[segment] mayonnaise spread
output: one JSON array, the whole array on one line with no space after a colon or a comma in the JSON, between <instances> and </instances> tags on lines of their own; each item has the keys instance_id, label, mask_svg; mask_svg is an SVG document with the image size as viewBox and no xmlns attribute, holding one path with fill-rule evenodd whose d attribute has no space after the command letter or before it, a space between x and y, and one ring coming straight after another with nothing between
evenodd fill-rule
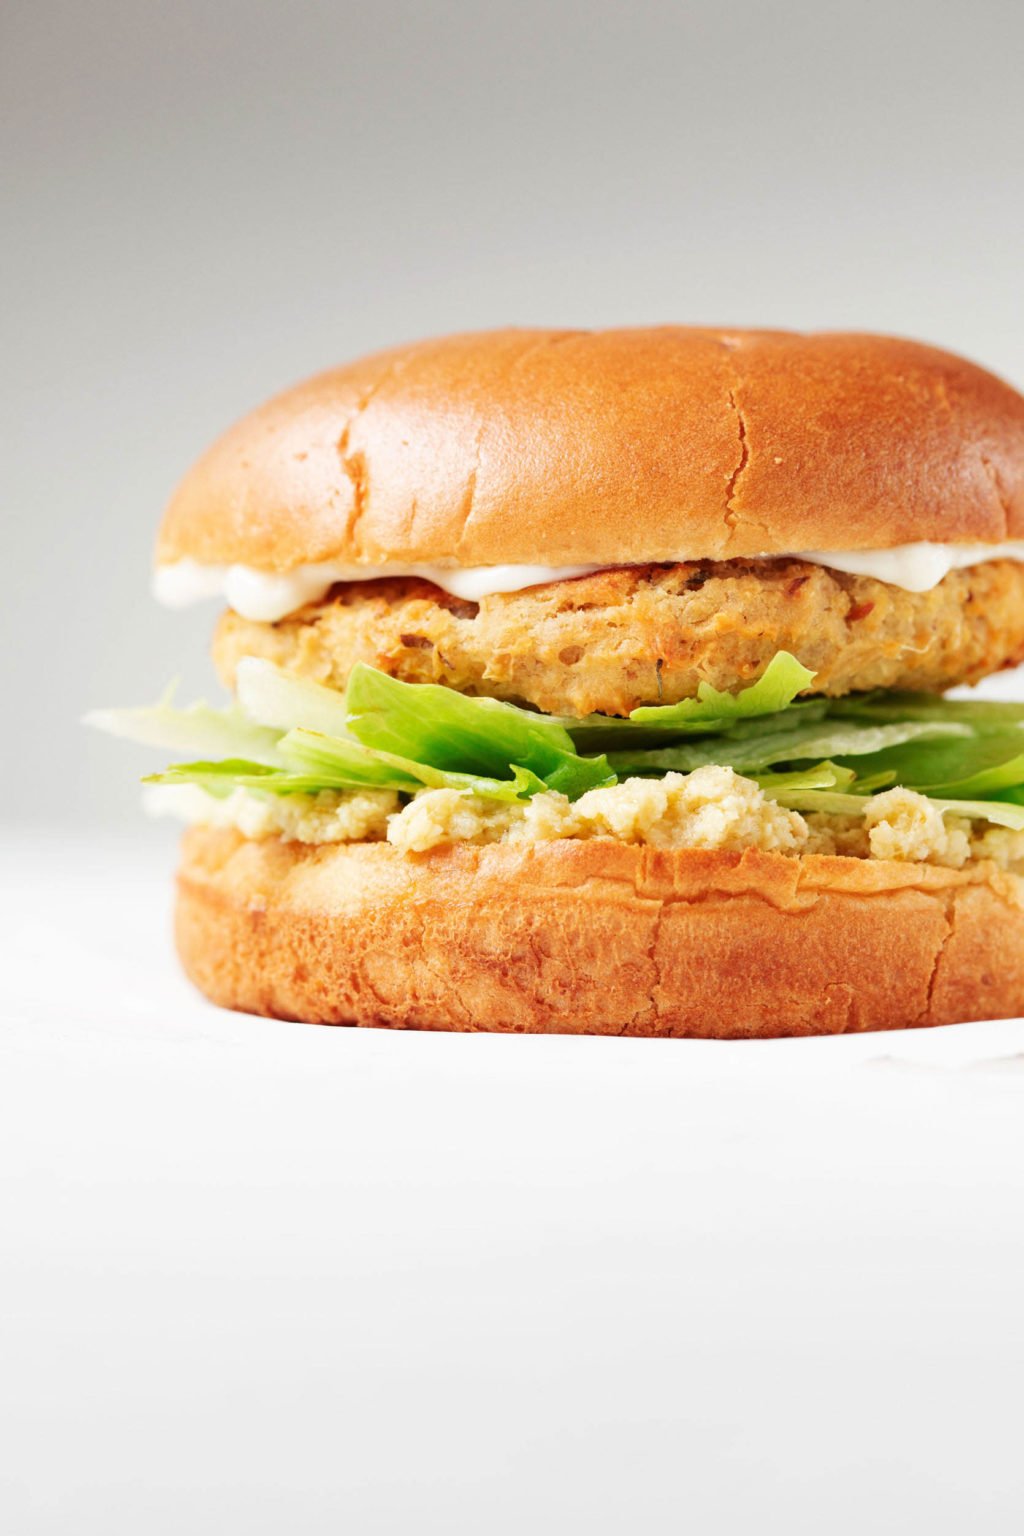
<instances>
[{"instance_id":1,"label":"mayonnaise spread","mask_svg":"<svg viewBox=\"0 0 1024 1536\"><path fill-rule=\"evenodd\" d=\"M321 599L334 583L414 576L430 582L452 595L467 601L585 575L604 568L598 565L551 567L539 565L502 565L464 568L429 565L356 566L331 563L306 564L285 573L264 572L245 565L207 565L187 559L156 567L153 593L163 605L177 608L205 598L220 597L244 619L274 623L308 603ZM878 550L790 552L789 556L849 574L870 577L915 593L932 589L951 571L999 559L1024 560L1024 541L1000 544L946 544L919 542ZM679 561L699 559L696 555L679 555ZM781 558L777 554L753 558Z\"/></svg>"}]
</instances>

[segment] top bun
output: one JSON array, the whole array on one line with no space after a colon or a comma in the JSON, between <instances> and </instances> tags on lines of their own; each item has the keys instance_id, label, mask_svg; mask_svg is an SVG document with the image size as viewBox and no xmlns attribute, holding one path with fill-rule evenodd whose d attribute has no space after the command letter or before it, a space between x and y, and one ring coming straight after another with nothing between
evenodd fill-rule
<instances>
[{"instance_id":1,"label":"top bun","mask_svg":"<svg viewBox=\"0 0 1024 1536\"><path fill-rule=\"evenodd\" d=\"M814 334L665 327L597 332L508 330L456 336L392 349L301 383L243 419L209 450L180 485L163 519L157 554L161 564L186 559L282 572L310 562L366 563L610 565L807 551L877 549L919 541L989 544L1024 537L1024 399L1007 384L960 358L914 342L860 334Z\"/></svg>"}]
</instances>

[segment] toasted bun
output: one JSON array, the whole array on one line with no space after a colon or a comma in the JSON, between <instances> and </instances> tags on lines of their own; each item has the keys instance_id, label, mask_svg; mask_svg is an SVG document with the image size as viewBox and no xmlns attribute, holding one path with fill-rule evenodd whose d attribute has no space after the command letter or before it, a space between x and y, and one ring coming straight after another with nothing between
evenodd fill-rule
<instances>
[{"instance_id":1,"label":"toasted bun","mask_svg":"<svg viewBox=\"0 0 1024 1536\"><path fill-rule=\"evenodd\" d=\"M954 871L928 866L823 856L652 850L606 840L557 842L530 847L457 845L411 859L384 843L320 846L248 841L236 832L196 828L186 834L179 883L176 938L189 977L215 1002L233 1009L316 1022L433 1029L732 1037L824 1034L956 1022L1024 1013L1024 914L1019 883L985 863Z\"/></svg>"},{"instance_id":2,"label":"toasted bun","mask_svg":"<svg viewBox=\"0 0 1024 1536\"><path fill-rule=\"evenodd\" d=\"M1024 399L1006 384L962 359L914 342L857 334L797 334L667 327L597 332L509 330L459 336L393 349L312 379L274 399L230 430L187 475L168 508L159 538L158 562L240 563L278 572L306 563L624 564L811 550L879 548L916 541L993 543L1024 536Z\"/></svg>"}]
</instances>

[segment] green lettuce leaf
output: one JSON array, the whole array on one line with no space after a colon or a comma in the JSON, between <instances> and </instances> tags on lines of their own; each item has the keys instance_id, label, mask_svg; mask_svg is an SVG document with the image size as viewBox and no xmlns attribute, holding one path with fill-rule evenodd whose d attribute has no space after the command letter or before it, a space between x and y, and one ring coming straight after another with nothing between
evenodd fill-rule
<instances>
[{"instance_id":1,"label":"green lettuce leaf","mask_svg":"<svg viewBox=\"0 0 1024 1536\"><path fill-rule=\"evenodd\" d=\"M666 706L647 706L631 711L630 721L675 728L714 723L717 730L722 723L739 718L774 714L789 706L799 693L810 687L816 676L789 653L783 651L776 654L758 681L734 694L717 690L705 682L699 685L697 698Z\"/></svg>"},{"instance_id":2,"label":"green lettuce leaf","mask_svg":"<svg viewBox=\"0 0 1024 1536\"><path fill-rule=\"evenodd\" d=\"M83 718L85 723L116 737L175 753L186 753L211 759L220 758L242 759L272 766L281 766L281 760L276 747L281 733L255 722L237 703L216 709L202 702L183 708L173 706L173 685L156 706L91 711Z\"/></svg>"},{"instance_id":3,"label":"green lettuce leaf","mask_svg":"<svg viewBox=\"0 0 1024 1536\"><path fill-rule=\"evenodd\" d=\"M850 765L866 774L885 772L891 773L896 783L923 793L954 799L984 799L1024 784L1024 732L1019 727L956 739L910 741L850 760Z\"/></svg>"},{"instance_id":4,"label":"green lettuce leaf","mask_svg":"<svg viewBox=\"0 0 1024 1536\"><path fill-rule=\"evenodd\" d=\"M835 718L854 718L881 724L908 721L933 721L961 723L980 733L1024 724L1024 703L1018 703L973 699L956 699L933 694L899 691L881 691L865 694L853 694L829 701L828 714Z\"/></svg>"},{"instance_id":5,"label":"green lettuce leaf","mask_svg":"<svg viewBox=\"0 0 1024 1536\"><path fill-rule=\"evenodd\" d=\"M177 765L160 774L147 776L145 783L194 784L221 798L238 788L265 794L315 793L321 790L391 789L411 794L425 787L443 787L506 801L524 798L551 786L527 765L502 761L500 776L440 767L367 746L347 733L348 709L344 695L309 680L293 677L267 662L248 657L238 667L239 703L218 710L202 704L175 710L168 696L155 708L94 712L86 722L121 736L173 750L202 753L202 758ZM576 758L569 741L568 763L555 756L547 764L557 775L554 788L568 782L571 793L578 779L586 789L596 782L611 782L605 765ZM544 716L529 716L530 723L544 723ZM561 743L564 734L556 727L553 738Z\"/></svg>"},{"instance_id":6,"label":"green lettuce leaf","mask_svg":"<svg viewBox=\"0 0 1024 1536\"><path fill-rule=\"evenodd\" d=\"M658 749L611 752L607 758L618 775L660 773L675 770L683 773L708 764L730 766L739 772L762 770L778 763L794 763L872 754L914 740L937 740L947 735L974 740L970 727L958 723L916 722L888 725L862 725L858 723L817 721L776 729L779 716L762 720L760 733L731 731Z\"/></svg>"},{"instance_id":7,"label":"green lettuce leaf","mask_svg":"<svg viewBox=\"0 0 1024 1536\"><path fill-rule=\"evenodd\" d=\"M305 776L240 760L222 760L214 762L199 761L172 766L161 773L144 776L143 783L153 785L195 785L216 798L225 798L238 789L267 794L316 794L325 789L366 787L345 783L333 785L325 783L322 775Z\"/></svg>"},{"instance_id":8,"label":"green lettuce leaf","mask_svg":"<svg viewBox=\"0 0 1024 1536\"><path fill-rule=\"evenodd\" d=\"M423 788L448 788L506 801L529 797L549 786L526 766L508 764L507 777L503 778L443 769L384 751L370 749L351 739L330 737L306 730L294 730L283 739L280 750L286 759L296 770L333 776L336 782L346 777L351 786L387 788L413 793Z\"/></svg>"},{"instance_id":9,"label":"green lettuce leaf","mask_svg":"<svg viewBox=\"0 0 1024 1536\"><path fill-rule=\"evenodd\" d=\"M546 786L576 799L585 790L614 782L614 777L604 757L579 757L567 730L555 719L488 698L472 698L440 685L402 683L360 663L351 672L347 691L348 727L352 736L377 752L386 752L430 766L498 779L509 774L514 763L533 772Z\"/></svg>"},{"instance_id":10,"label":"green lettuce leaf","mask_svg":"<svg viewBox=\"0 0 1024 1536\"><path fill-rule=\"evenodd\" d=\"M308 775L320 773L327 784L384 788L414 792L422 787L417 765L393 756L375 752L349 737L330 736L318 731L297 728L282 737L280 747L282 758L290 771Z\"/></svg>"},{"instance_id":11,"label":"green lettuce leaf","mask_svg":"<svg viewBox=\"0 0 1024 1536\"><path fill-rule=\"evenodd\" d=\"M547 787L528 770L514 767L512 779L502 781L434 769L424 765L410 764L406 773L399 758L387 762L368 752L365 765L353 760L349 742L305 732L293 732L287 739L287 753L295 764L295 771L277 770L242 761L200 762L179 765L144 779L147 784L169 785L192 784L221 799L238 789L264 795L316 794L322 791L396 790L410 795L426 788L447 788L505 802L520 800ZM336 753L331 749L337 744L342 750Z\"/></svg>"},{"instance_id":12,"label":"green lettuce leaf","mask_svg":"<svg viewBox=\"0 0 1024 1536\"><path fill-rule=\"evenodd\" d=\"M338 738L348 735L348 707L345 694L311 680L293 675L261 658L249 657L241 659L236 670L236 692L239 705L249 718L260 725L286 732L299 728Z\"/></svg>"},{"instance_id":13,"label":"green lettuce leaf","mask_svg":"<svg viewBox=\"0 0 1024 1536\"><path fill-rule=\"evenodd\" d=\"M796 701L796 696L811 685L815 676L788 652L778 652L758 681L735 694L720 691L705 683L699 684L698 697L669 705L645 706L632 711L627 720L595 714L581 719L560 718L578 746L585 749L641 746L670 737L717 734L742 721L753 725L754 730L762 718L790 711L789 720L794 721L804 714L817 719L825 713L826 701L818 699Z\"/></svg>"},{"instance_id":14,"label":"green lettuce leaf","mask_svg":"<svg viewBox=\"0 0 1024 1536\"><path fill-rule=\"evenodd\" d=\"M732 696L704 686L696 700L636 710L628 721L599 717L570 721L430 684L403 684L365 665L353 669L346 695L253 658L239 663L238 702L220 710L201 704L178 710L168 694L152 709L96 711L87 720L117 735L189 755L190 760L151 778L156 783L192 783L221 796L237 788L268 794L314 793L321 789L387 788L411 795L424 787L444 787L501 800L522 799L549 787L573 797L628 775L689 771L716 763L756 778L770 796L793 808L862 815L868 795L897 783L925 794L941 807L1015 828L1024 822L1024 706L910 694L873 693L836 700L797 697L814 679L789 653L779 653L758 682ZM608 757L594 749L611 745Z\"/></svg>"},{"instance_id":15,"label":"green lettuce leaf","mask_svg":"<svg viewBox=\"0 0 1024 1536\"><path fill-rule=\"evenodd\" d=\"M755 780L766 790L770 790L773 797L784 791L789 792L809 790L836 790L845 793L857 777L852 770L825 760L812 768L805 768L789 772L775 772L754 776Z\"/></svg>"}]
</instances>

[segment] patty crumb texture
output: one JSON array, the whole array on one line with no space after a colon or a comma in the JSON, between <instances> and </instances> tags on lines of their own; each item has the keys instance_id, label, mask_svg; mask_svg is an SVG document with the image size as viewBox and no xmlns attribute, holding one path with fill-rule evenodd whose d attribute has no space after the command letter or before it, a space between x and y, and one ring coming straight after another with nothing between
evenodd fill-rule
<instances>
[{"instance_id":1,"label":"patty crumb texture","mask_svg":"<svg viewBox=\"0 0 1024 1536\"><path fill-rule=\"evenodd\" d=\"M622 716L637 707L695 697L701 682L732 692L758 679L778 650L788 650L815 674L813 692L834 696L875 688L940 691L1024 661L1024 563L996 560L951 573L932 590L917 594L867 577L852 576L792 559L616 568L467 604L424 581L397 579L339 585L324 599L275 624L248 621L230 611L222 616L214 641L214 662L230 688L240 658L259 655L294 673L342 690L355 662L364 662L404 681L441 683L460 691L529 704L549 713L579 717L595 712Z\"/></svg>"}]
</instances>

